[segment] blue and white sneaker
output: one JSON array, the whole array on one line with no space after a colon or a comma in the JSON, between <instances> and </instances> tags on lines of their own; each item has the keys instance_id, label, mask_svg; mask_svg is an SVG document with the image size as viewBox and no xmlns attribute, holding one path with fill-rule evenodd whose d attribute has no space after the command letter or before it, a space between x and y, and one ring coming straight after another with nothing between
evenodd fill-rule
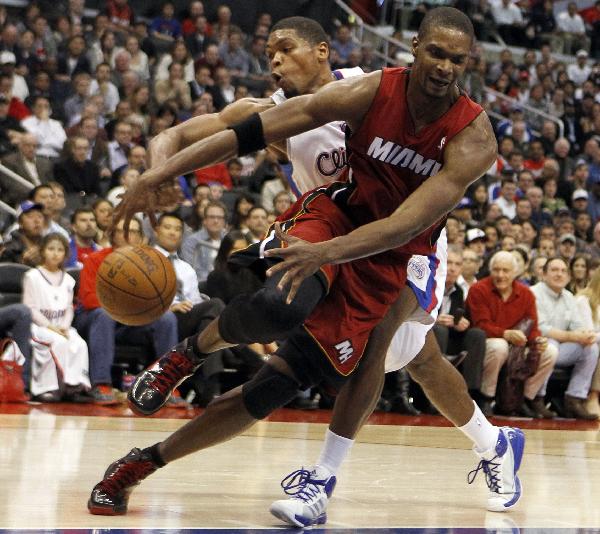
<instances>
[{"instance_id":1,"label":"blue and white sneaker","mask_svg":"<svg viewBox=\"0 0 600 534\"><path fill-rule=\"evenodd\" d=\"M487 485L490 491L488 496L487 507L488 511L501 512L506 511L513 507L521 497L522 491L521 483L517 473L520 467L525 445L525 437L521 429L509 427L501 427L496 445L491 449L483 453L475 452L481 459L477 467L468 474L467 481L471 484L480 470L484 472Z\"/></svg>"},{"instance_id":2,"label":"blue and white sneaker","mask_svg":"<svg viewBox=\"0 0 600 534\"><path fill-rule=\"evenodd\" d=\"M320 465L313 468L295 470L282 480L281 485L284 491L290 498L273 502L270 508L271 514L289 525L303 528L326 523L327 519L326 508L336 484L336 477L325 468Z\"/></svg>"}]
</instances>

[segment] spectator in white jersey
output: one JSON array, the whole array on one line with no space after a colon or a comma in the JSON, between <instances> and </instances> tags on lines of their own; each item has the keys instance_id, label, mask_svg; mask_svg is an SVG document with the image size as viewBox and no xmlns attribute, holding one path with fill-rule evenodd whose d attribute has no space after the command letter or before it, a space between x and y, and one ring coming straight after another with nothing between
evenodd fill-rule
<instances>
[{"instance_id":1,"label":"spectator in white jersey","mask_svg":"<svg viewBox=\"0 0 600 534\"><path fill-rule=\"evenodd\" d=\"M86 394L90 387L88 368L89 362L87 344L72 326L72 322L74 314L73 303L75 280L63 270L69 249L68 241L61 234L53 233L44 237L40 245L41 262L37 267L27 272L23 280L23 303L30 308L32 315L32 368L31 391L34 400L45 402L55 402L62 399L87 402L91 402L93 398Z\"/></svg>"}]
</instances>

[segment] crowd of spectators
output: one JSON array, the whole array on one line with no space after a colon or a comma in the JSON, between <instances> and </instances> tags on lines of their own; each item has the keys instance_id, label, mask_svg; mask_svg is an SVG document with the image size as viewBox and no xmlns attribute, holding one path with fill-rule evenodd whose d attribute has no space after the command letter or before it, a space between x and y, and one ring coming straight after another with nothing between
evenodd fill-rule
<instances>
[{"instance_id":1,"label":"crowd of spectators","mask_svg":"<svg viewBox=\"0 0 600 534\"><path fill-rule=\"evenodd\" d=\"M135 17L126 0L111 0L93 19L85 19L82 1L72 0L66 15L50 20L33 1L20 17L11 17L0 7L0 151L3 164L26 180L21 184L0 172L0 199L17 210L16 218L0 215L0 262L24 263L42 274L35 281L59 288L68 272L78 272L74 314L36 302L32 291L22 305L0 308L0 334L12 333L29 362L25 370L31 393L40 401L70 400L115 404L113 365L117 345L126 341L150 345L147 362L211 320L237 294L257 288L261 283L253 272L233 269L226 261L231 253L261 239L270 222L287 209L295 198L289 184L290 165L267 150L198 171L178 179L185 201L160 217L156 229L145 218L133 221L131 239L153 245L174 263L179 289L170 311L149 326L130 328L114 322L100 306L94 288L99 263L112 249L125 245L121 226L109 236L112 213L121 196L146 170L148 142L161 132L194 116L214 113L240 97L269 95L276 90L264 49L272 20L268 12L259 16L250 35L231 23L231 10L223 4L209 14L201 1L192 1L186 14L177 14L171 2L162 3L160 15L149 21ZM507 47L497 60L488 60L480 46L476 46L460 84L490 113L500 147L496 164L475 184L448 218L449 268L444 301L434 331L446 355L464 354L458 361L471 393L489 415L495 408L496 385L511 348L526 345L541 356L525 385L523 402L517 412L533 417L553 417L544 395L554 367L574 368L562 402L556 408L564 415L591 419L598 411L598 355L600 287L600 159L600 65L593 63L596 43L594 13L583 13L584 33L566 29L579 15L570 6L551 29L548 1L523 16L523 6L504 1L488 9L486 2L467 3L478 32L499 31L507 42L531 47L519 58ZM187 387L204 403L220 392L219 375L228 366L251 374L275 347L260 345L216 354ZM355 42L350 25L341 24L331 39L332 68L361 66L367 72L383 66L370 45ZM32 328L52 339L77 331L88 347L88 366L73 358L58 365L22 335ZM48 238L63 257L65 271L48 264ZM401 409L416 410L408 402L407 376L393 381L402 395ZM574 53L571 64L555 60L554 52ZM69 384L58 370L62 365L74 367ZM177 395L171 404L187 406ZM63 296L74 290L68 283ZM511 12L518 22L507 22Z\"/></svg>"},{"instance_id":2,"label":"crowd of spectators","mask_svg":"<svg viewBox=\"0 0 600 534\"><path fill-rule=\"evenodd\" d=\"M583 9L578 9L578 3L574 1L557 4L551 0L481 0L477 1L465 0L454 0L449 3L468 15L472 20L477 38L481 41L502 42L507 45L535 49L539 49L543 44L548 44L553 52L573 56L578 50L583 49L594 57L600 57L600 1ZM433 6L426 2L421 2L412 12L408 22L409 28L416 30L428 9Z\"/></svg>"}]
</instances>

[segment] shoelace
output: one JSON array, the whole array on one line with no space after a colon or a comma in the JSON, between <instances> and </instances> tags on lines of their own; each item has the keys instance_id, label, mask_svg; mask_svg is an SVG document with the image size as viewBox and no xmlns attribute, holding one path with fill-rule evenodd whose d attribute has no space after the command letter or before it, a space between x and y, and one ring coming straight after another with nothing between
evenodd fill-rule
<instances>
[{"instance_id":1,"label":"shoelace","mask_svg":"<svg viewBox=\"0 0 600 534\"><path fill-rule=\"evenodd\" d=\"M493 462L499 457L495 456L492 460L481 460L476 468L469 472L467 478L468 483L472 484L480 470L483 470L486 478L486 483L489 489L495 493L499 493L499 478L500 474L497 469L501 466L499 462Z\"/></svg>"},{"instance_id":2,"label":"shoelace","mask_svg":"<svg viewBox=\"0 0 600 534\"><path fill-rule=\"evenodd\" d=\"M155 471L157 468L151 460L143 461L134 460L130 462L124 461L117 466L116 470L98 484L110 495L115 496L119 494L122 490L134 485Z\"/></svg>"},{"instance_id":3,"label":"shoelace","mask_svg":"<svg viewBox=\"0 0 600 534\"><path fill-rule=\"evenodd\" d=\"M302 468L291 473L281 481L281 486L285 493L300 499L307 503L320 493L320 486L325 486L326 481L312 478L312 472Z\"/></svg>"},{"instance_id":4,"label":"shoelace","mask_svg":"<svg viewBox=\"0 0 600 534\"><path fill-rule=\"evenodd\" d=\"M177 352L172 352L165 359L164 363L161 362L161 368L160 372L155 374L155 379L152 384L152 387L164 395L172 389L183 377L193 373L195 367L189 359Z\"/></svg>"}]
</instances>

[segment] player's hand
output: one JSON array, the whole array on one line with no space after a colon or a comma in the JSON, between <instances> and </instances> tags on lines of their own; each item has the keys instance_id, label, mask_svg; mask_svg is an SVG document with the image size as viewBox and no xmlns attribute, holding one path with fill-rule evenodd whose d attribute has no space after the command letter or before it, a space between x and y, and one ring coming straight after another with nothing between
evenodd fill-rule
<instances>
[{"instance_id":1,"label":"player's hand","mask_svg":"<svg viewBox=\"0 0 600 534\"><path fill-rule=\"evenodd\" d=\"M291 304L302 282L317 271L324 263L324 252L322 243L311 243L283 232L279 223L275 223L275 236L287 246L266 251L264 256L282 258L282 261L269 269L266 274L270 277L281 272L285 273L276 287L283 292L288 285L289 287L286 303Z\"/></svg>"},{"instance_id":2,"label":"player's hand","mask_svg":"<svg viewBox=\"0 0 600 534\"><path fill-rule=\"evenodd\" d=\"M129 224L136 213L143 212L147 215L153 227L157 225L156 213L164 210L180 203L183 198L182 191L175 179L165 180L152 170L148 170L121 196L121 201L115 210L113 218L113 228L120 220L124 220L123 230L125 241L129 240Z\"/></svg>"}]
</instances>

